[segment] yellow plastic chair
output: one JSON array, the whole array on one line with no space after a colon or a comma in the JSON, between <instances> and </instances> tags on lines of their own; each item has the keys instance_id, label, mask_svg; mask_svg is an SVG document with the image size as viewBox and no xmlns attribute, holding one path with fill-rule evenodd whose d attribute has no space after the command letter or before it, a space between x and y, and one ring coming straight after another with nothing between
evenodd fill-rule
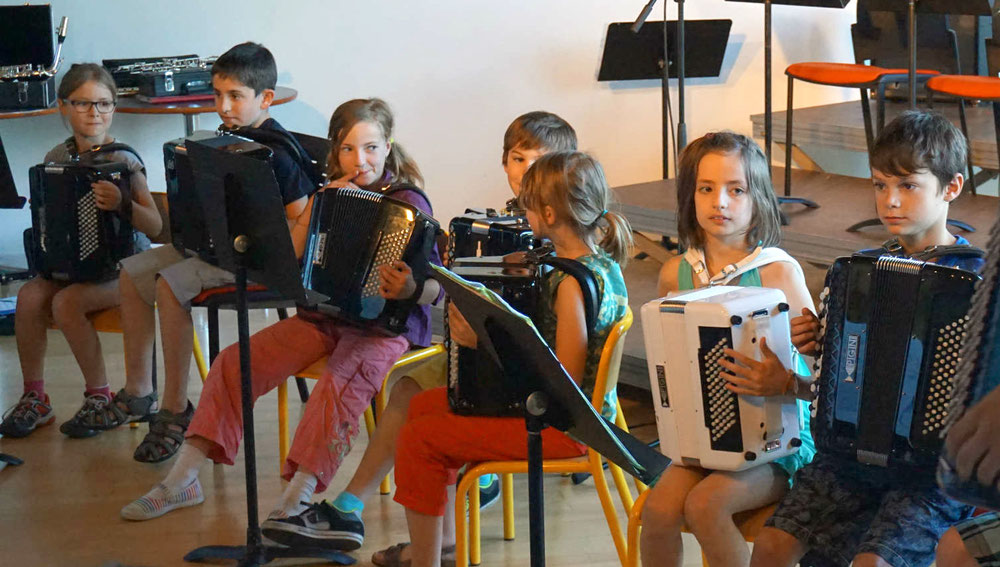
<instances>
[{"instance_id":1,"label":"yellow plastic chair","mask_svg":"<svg viewBox=\"0 0 1000 567\"><path fill-rule=\"evenodd\" d=\"M373 413L372 406L365 409L364 420L369 438L373 433L378 416L384 410L386 403L386 385L391 377L396 376L410 369L416 365L427 361L434 356L445 355L444 347L440 343L428 347L412 350L405 353L396 361L383 380L382 386L376 396L374 405L377 413ZM290 444L290 435L288 419L287 381L278 385L279 467L286 461ZM318 380L326 367L328 357L324 356L296 374L295 377L308 378ZM380 494L387 495L392 491L388 474L383 480L380 486Z\"/></svg>"},{"instance_id":2,"label":"yellow plastic chair","mask_svg":"<svg viewBox=\"0 0 1000 567\"><path fill-rule=\"evenodd\" d=\"M639 567L639 537L642 524L642 511L649 493L648 489L642 493L635 502L629 514L627 532L628 536L627 547L628 553L626 567ZM776 503L763 507L738 513L733 516L735 523L746 541L752 543L768 518L772 515L776 507ZM709 563L703 552L702 555L703 566L708 567ZM681 531L691 533L686 526Z\"/></svg>"},{"instance_id":3,"label":"yellow plastic chair","mask_svg":"<svg viewBox=\"0 0 1000 567\"><path fill-rule=\"evenodd\" d=\"M479 499L478 480L481 475L496 474L501 476L503 495L504 538L509 540L514 538L512 474L527 474L528 468L527 460L519 461L494 461L480 463L470 467L463 476L456 489L456 566L467 567L471 563L477 566L481 561ZM602 456L592 449L588 449L587 454L580 457L565 459L544 459L543 464L543 473L588 473L592 476L620 561L624 564L627 558L625 540L604 474ZM592 401L595 408L600 411L606 393L617 386L625 335L633 323L633 313L628 309L625 314L613 327L604 345L599 364ZM612 463L608 464L626 512L633 508L631 494L622 470ZM620 427L625 424L619 403L616 422ZM466 538L466 498L468 498L468 542Z\"/></svg>"}]
</instances>

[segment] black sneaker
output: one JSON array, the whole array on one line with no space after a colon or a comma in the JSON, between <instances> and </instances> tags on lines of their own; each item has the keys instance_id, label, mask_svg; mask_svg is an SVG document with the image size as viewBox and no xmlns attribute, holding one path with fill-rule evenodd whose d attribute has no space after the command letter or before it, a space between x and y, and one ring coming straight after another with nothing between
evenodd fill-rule
<instances>
[{"instance_id":1,"label":"black sneaker","mask_svg":"<svg viewBox=\"0 0 1000 567\"><path fill-rule=\"evenodd\" d=\"M17 404L5 413L0 424L0 434L7 437L16 438L25 437L38 427L50 424L56 418L47 394L42 398L35 391L30 391L22 395Z\"/></svg>"},{"instance_id":2,"label":"black sneaker","mask_svg":"<svg viewBox=\"0 0 1000 567\"><path fill-rule=\"evenodd\" d=\"M92 437L98 435L101 431L92 427L89 423L91 414L104 411L111 401L108 397L102 394L93 394L86 397L84 403L74 416L69 420L61 424L59 428L60 432L71 438L78 439Z\"/></svg>"},{"instance_id":3,"label":"black sneaker","mask_svg":"<svg viewBox=\"0 0 1000 567\"><path fill-rule=\"evenodd\" d=\"M495 474L490 474L489 477L490 482L488 486L484 486L480 483L480 510L483 510L495 504L500 498L501 488L501 484L499 476ZM483 480L481 476L480 481Z\"/></svg>"},{"instance_id":4,"label":"black sneaker","mask_svg":"<svg viewBox=\"0 0 1000 567\"><path fill-rule=\"evenodd\" d=\"M262 535L277 543L291 547L311 547L344 551L352 551L360 548L364 540L364 525L358 513L344 513L323 501L309 505L308 509L300 514L288 518L267 520L261 524Z\"/></svg>"}]
</instances>

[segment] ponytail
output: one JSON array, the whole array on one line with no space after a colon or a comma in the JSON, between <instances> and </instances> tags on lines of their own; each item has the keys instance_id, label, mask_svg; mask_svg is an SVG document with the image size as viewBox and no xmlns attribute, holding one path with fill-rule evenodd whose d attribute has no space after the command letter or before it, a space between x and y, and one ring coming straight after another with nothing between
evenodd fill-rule
<instances>
[{"instance_id":1,"label":"ponytail","mask_svg":"<svg viewBox=\"0 0 1000 567\"><path fill-rule=\"evenodd\" d=\"M627 219L618 213L609 211L603 215L606 225L599 246L617 262L623 266L626 265L631 253L634 243L631 226Z\"/></svg>"}]
</instances>

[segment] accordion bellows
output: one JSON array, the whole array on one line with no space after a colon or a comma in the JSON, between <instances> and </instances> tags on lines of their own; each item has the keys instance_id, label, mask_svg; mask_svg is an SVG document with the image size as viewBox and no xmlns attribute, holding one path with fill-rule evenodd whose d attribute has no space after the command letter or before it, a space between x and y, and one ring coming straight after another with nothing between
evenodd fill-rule
<instances>
[{"instance_id":1,"label":"accordion bellows","mask_svg":"<svg viewBox=\"0 0 1000 567\"><path fill-rule=\"evenodd\" d=\"M870 465L905 468L924 474L932 471L942 444L941 437L951 398L951 387L956 373L970 299L978 276L968 271L898 257L857 255L838 259L829 270L821 303L821 355L818 359L812 430L817 449Z\"/></svg>"},{"instance_id":2,"label":"accordion bellows","mask_svg":"<svg viewBox=\"0 0 1000 567\"><path fill-rule=\"evenodd\" d=\"M709 469L738 471L767 463L796 452L801 443L798 405L793 397L759 397L734 394L725 387L727 383L719 374L724 349L729 348L760 361L759 339L766 338L769 347L787 368L793 368L787 303L781 290L752 287L718 286L691 291L646 303L641 310L642 324L661 451L677 463Z\"/></svg>"}]
</instances>

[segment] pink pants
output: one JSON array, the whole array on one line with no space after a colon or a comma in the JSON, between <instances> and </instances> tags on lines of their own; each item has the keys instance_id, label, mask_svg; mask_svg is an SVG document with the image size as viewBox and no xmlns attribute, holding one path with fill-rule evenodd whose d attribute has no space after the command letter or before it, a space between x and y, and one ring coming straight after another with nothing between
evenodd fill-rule
<instances>
[{"instance_id":1,"label":"pink pants","mask_svg":"<svg viewBox=\"0 0 1000 567\"><path fill-rule=\"evenodd\" d=\"M497 460L523 460L527 458L527 436L524 420L519 418L472 417L456 415L450 409L445 388L435 388L416 395L411 402L406 423L400 433L396 444L395 475L397 489L394 499L404 507L426 515L443 516L447 502L446 487L455 483L457 469L467 463ZM547 428L542 431L543 457L547 459L576 457L584 454L587 448L556 429Z\"/></svg>"},{"instance_id":2,"label":"pink pants","mask_svg":"<svg viewBox=\"0 0 1000 567\"><path fill-rule=\"evenodd\" d=\"M289 480L300 465L318 477L317 491L324 491L350 449L352 440L358 432L358 420L382 386L383 379L394 363L409 347L405 337L382 337L330 319L312 322L296 316L265 328L251 337L252 396L255 400L325 355L329 355L327 367L311 394L297 428L282 476ZM238 343L222 351L210 369L199 403L186 435L204 438L213 444L208 456L216 462L232 465L242 438L243 421L241 399Z\"/></svg>"}]
</instances>

